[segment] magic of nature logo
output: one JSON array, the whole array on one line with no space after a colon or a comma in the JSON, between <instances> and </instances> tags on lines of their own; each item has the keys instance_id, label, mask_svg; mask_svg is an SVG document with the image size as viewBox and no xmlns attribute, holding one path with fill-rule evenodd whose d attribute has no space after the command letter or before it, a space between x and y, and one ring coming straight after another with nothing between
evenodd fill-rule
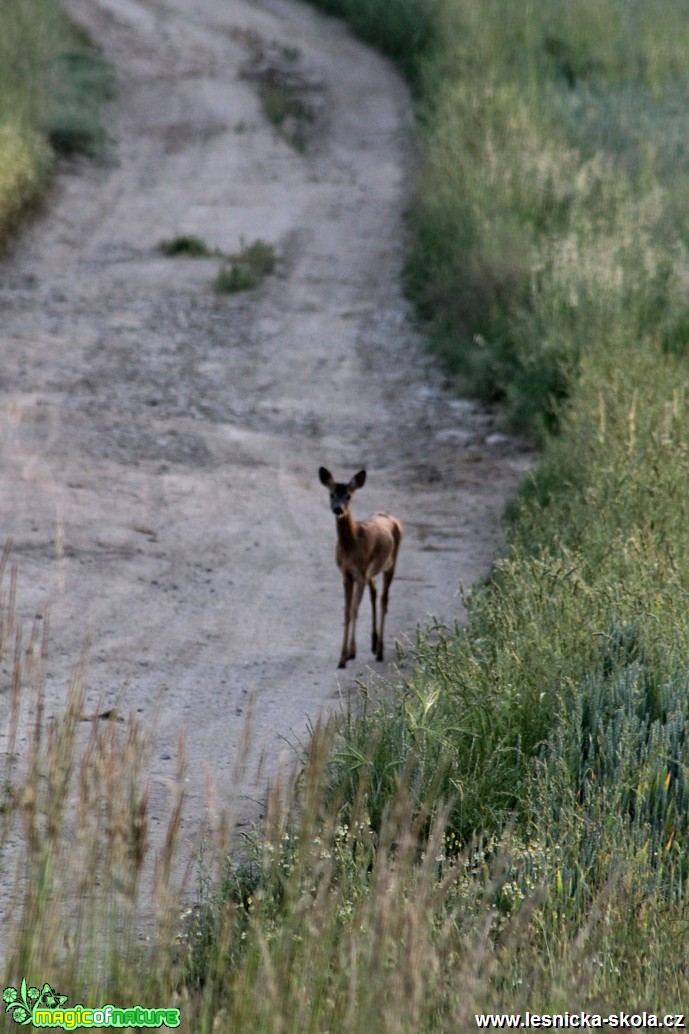
<instances>
[{"instance_id":1,"label":"magic of nature logo","mask_svg":"<svg viewBox=\"0 0 689 1034\"><path fill-rule=\"evenodd\" d=\"M178 1027L180 1022L180 1010L173 1008L152 1008L134 1005L122 1008L109 1004L98 1007L89 1007L79 1004L72 1007L65 1007L69 997L58 992L47 982L41 988L29 984L24 977L19 987L9 986L3 990L2 997L6 1012L16 1024L31 1025L38 1028L60 1028L67 1030L110 1027L115 1028L145 1028Z\"/></svg>"}]
</instances>

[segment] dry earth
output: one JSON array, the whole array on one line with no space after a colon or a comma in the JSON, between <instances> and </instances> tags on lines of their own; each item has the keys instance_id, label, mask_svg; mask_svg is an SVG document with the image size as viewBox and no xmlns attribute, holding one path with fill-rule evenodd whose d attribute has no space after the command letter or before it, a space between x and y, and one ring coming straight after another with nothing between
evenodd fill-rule
<instances>
[{"instance_id":1,"label":"dry earth","mask_svg":"<svg viewBox=\"0 0 689 1034\"><path fill-rule=\"evenodd\" d=\"M388 650L433 615L446 622L462 614L457 589L485 575L500 541L500 513L530 459L522 445L496 432L491 416L449 394L424 350L399 286L404 244L403 216L414 166L406 88L385 61L353 39L340 24L286 0L69 0L68 8L116 64L121 86L112 117L118 144L115 159L104 165L65 163L48 210L30 226L0 269L0 514L18 569L17 611L24 624L50 619L46 714L60 713L71 667L91 634L86 711L132 713L154 734L151 767L151 839L158 847L169 809L180 733L186 733L185 851L190 852L214 782L219 803L232 799L238 825L257 819L267 782L321 712L334 708L365 677L371 657L364 653L344 673L336 673L342 621L342 589L334 561L335 527L316 469L324 463L341 479L366 466L370 479L355 500L356 515L386 508L403 519L406 530L388 618ZM194 233L225 253L258 238L275 246L278 268L256 291L222 296L211 290L219 259L166 259L158 244L180 233ZM292 77L313 116L305 150L297 150L267 121L259 97L260 81L273 68ZM237 750L253 697L252 754L243 785L236 784ZM0 717L9 711L11 658L6 658L0 686ZM361 632L370 618L364 601Z\"/></svg>"}]
</instances>

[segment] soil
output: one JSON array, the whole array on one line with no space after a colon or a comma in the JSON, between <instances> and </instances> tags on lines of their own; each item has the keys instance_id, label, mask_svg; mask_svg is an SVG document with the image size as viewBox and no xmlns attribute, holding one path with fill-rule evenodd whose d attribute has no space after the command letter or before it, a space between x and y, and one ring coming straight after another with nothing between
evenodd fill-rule
<instances>
[{"instance_id":1,"label":"soil","mask_svg":"<svg viewBox=\"0 0 689 1034\"><path fill-rule=\"evenodd\" d=\"M501 433L492 415L452 395L427 353L399 280L406 247L404 215L413 184L414 154L408 93L393 68L335 21L288 0L69 0L66 7L116 65L121 88L110 115L117 146L108 162L63 161L49 204L0 265L0 524L18 567L17 614L26 627L49 621L46 717L61 713L71 668L90 638L86 706L89 716L134 716L151 733L150 832L152 848L160 846L171 804L181 732L187 737L182 851L190 854L209 801L230 802L238 830L260 819L265 791L281 765L291 764L310 724L359 692L361 680L398 679L394 643L414 638L418 624L462 620L459 584L471 585L486 575L502 540L501 514L532 457L524 444ZM361 606L360 657L337 673L342 624L343 590L334 559L336 526L317 472L322 463L341 481L366 467L367 483L354 500L355 516L387 509L406 526L386 627L388 665L361 650L369 624L368 601ZM222 258L165 257L159 244L182 234L194 234L225 255L259 239L273 247L278 265L255 290L221 295L211 287ZM266 87L291 100L281 127L266 116ZM0 716L9 710L12 657L1 670ZM250 711L250 754L240 781L237 760Z\"/></svg>"}]
</instances>

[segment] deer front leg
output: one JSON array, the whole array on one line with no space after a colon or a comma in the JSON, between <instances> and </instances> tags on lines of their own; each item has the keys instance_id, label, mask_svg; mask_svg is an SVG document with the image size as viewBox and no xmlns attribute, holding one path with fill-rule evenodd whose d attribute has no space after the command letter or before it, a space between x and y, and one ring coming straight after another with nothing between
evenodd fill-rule
<instances>
[{"instance_id":1,"label":"deer front leg","mask_svg":"<svg viewBox=\"0 0 689 1034\"><path fill-rule=\"evenodd\" d=\"M344 633L342 647L340 657L338 664L338 668L342 668L346 667L348 657L349 627L352 608L353 586L353 577L349 574L343 574L343 580L345 601L344 604Z\"/></svg>"},{"instance_id":2,"label":"deer front leg","mask_svg":"<svg viewBox=\"0 0 689 1034\"><path fill-rule=\"evenodd\" d=\"M372 626L371 649L374 654L376 654L378 638L377 631L377 591L374 579L369 580L370 597L372 610Z\"/></svg>"},{"instance_id":3,"label":"deer front leg","mask_svg":"<svg viewBox=\"0 0 689 1034\"><path fill-rule=\"evenodd\" d=\"M354 659L356 656L356 625L359 608L365 587L365 582L361 581L357 581L354 586L350 624L350 641L348 655L348 659Z\"/></svg>"}]
</instances>

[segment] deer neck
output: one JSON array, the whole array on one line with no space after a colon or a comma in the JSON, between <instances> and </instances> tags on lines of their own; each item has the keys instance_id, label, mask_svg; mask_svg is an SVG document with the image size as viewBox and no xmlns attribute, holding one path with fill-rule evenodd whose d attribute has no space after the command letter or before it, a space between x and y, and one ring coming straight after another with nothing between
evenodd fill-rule
<instances>
[{"instance_id":1,"label":"deer neck","mask_svg":"<svg viewBox=\"0 0 689 1034\"><path fill-rule=\"evenodd\" d=\"M355 545L356 539L356 523L351 513L348 509L342 516L337 518L336 523L338 542L343 551L347 552Z\"/></svg>"}]
</instances>

